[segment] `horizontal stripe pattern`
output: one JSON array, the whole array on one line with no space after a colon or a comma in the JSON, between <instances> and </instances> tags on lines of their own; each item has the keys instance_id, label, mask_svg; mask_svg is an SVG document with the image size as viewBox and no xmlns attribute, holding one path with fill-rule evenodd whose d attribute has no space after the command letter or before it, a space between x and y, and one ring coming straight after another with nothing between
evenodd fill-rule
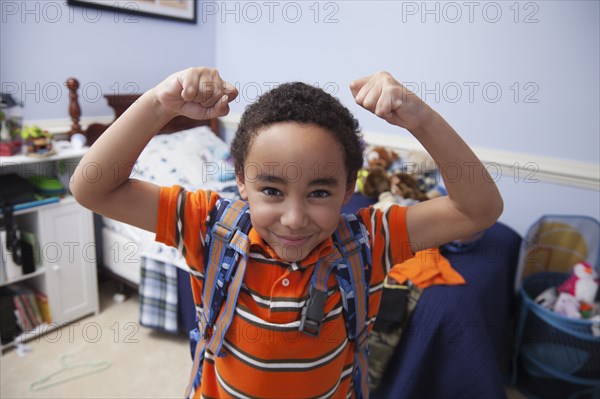
<instances>
[{"instance_id":1,"label":"horizontal stripe pattern","mask_svg":"<svg viewBox=\"0 0 600 399\"><path fill-rule=\"evenodd\" d=\"M251 242L248 265L231 324L225 336L224 357L216 357L207 350L205 358L201 386L195 397L217 398L226 397L251 398L353 398L352 377L355 343L348 340L343 317L342 299L333 272L329 277L324 319L319 337L313 337L298 331L302 309L306 302L314 264L292 264L268 257L272 251L261 242ZM206 218L219 198L216 194L201 191L186 192L176 186L161 189L156 240L181 249L190 268L192 290L197 312L201 315L203 309L201 295L205 274L203 259L203 238L206 233ZM408 242L405 224L405 208L393 207L384 213L366 208L357 214L369 233L373 254L367 326L372 328L381 297L384 276L393 265L404 260L407 256L401 244ZM325 252L324 246L315 250Z\"/></svg>"}]
</instances>

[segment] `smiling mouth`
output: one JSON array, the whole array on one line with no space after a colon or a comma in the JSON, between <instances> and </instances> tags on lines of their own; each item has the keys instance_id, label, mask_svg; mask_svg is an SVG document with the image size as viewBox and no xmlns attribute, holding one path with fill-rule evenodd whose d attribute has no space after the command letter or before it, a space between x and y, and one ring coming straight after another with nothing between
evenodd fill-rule
<instances>
[{"instance_id":1,"label":"smiling mouth","mask_svg":"<svg viewBox=\"0 0 600 399\"><path fill-rule=\"evenodd\" d=\"M312 236L313 235L294 237L296 236L283 236L276 234L275 235L278 239L283 245L300 246L307 242Z\"/></svg>"}]
</instances>

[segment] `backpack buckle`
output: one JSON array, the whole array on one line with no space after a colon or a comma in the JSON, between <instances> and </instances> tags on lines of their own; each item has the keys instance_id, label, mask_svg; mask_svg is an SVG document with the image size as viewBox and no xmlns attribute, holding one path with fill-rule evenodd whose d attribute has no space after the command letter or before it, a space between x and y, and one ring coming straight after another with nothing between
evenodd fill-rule
<instances>
[{"instance_id":1,"label":"backpack buckle","mask_svg":"<svg viewBox=\"0 0 600 399\"><path fill-rule=\"evenodd\" d=\"M214 225L212 229L213 237L214 237L228 244L229 244L237 232L240 230L238 226L231 228L220 221L217 221Z\"/></svg>"},{"instance_id":2,"label":"backpack buckle","mask_svg":"<svg viewBox=\"0 0 600 399\"><path fill-rule=\"evenodd\" d=\"M343 258L347 259L352 256L361 251L362 247L362 237L357 237L353 236L338 243L337 246L338 250Z\"/></svg>"},{"instance_id":3,"label":"backpack buckle","mask_svg":"<svg viewBox=\"0 0 600 399\"><path fill-rule=\"evenodd\" d=\"M323 321L324 311L324 306L327 296L326 292L322 292L311 286L309 293L309 297L302 311L299 331L304 332L305 334L317 337L319 335L321 326Z\"/></svg>"}]
</instances>

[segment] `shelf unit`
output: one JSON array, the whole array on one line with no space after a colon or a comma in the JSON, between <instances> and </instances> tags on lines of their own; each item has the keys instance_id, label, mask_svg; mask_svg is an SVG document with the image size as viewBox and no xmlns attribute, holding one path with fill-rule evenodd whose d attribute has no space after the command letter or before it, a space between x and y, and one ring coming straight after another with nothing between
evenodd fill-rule
<instances>
[{"instance_id":1,"label":"shelf unit","mask_svg":"<svg viewBox=\"0 0 600 399\"><path fill-rule=\"evenodd\" d=\"M32 233L35 237L36 268L34 272L20 276L4 282L0 286L3 289L14 284L22 284L47 296L53 322L40 325L32 330L21 334L12 341L1 345L2 352L18 343L23 342L60 327L82 317L99 311L96 265L96 248L94 238L93 213L82 207L70 195L66 195L56 202L15 211L14 217L20 230ZM74 150L66 150L47 158L37 158L22 156L0 157L0 174L13 173L26 177L36 174L48 175L55 174L59 169L72 173L80 158L85 154L86 148ZM68 184L69 174L62 178L64 184ZM60 169L56 166L57 160L64 164Z\"/></svg>"},{"instance_id":2,"label":"shelf unit","mask_svg":"<svg viewBox=\"0 0 600 399\"><path fill-rule=\"evenodd\" d=\"M23 155L4 156L0 156L0 167L5 167L17 165L36 164L61 160L76 159L80 159L88 149L88 147L84 147L76 149L71 148L62 150L56 154L46 157L39 157Z\"/></svg>"}]
</instances>

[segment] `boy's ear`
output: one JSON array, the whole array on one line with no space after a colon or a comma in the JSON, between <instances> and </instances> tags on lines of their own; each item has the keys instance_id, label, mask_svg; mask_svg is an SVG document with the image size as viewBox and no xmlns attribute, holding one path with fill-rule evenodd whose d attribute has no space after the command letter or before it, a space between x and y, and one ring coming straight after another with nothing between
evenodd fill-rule
<instances>
[{"instance_id":1,"label":"boy's ear","mask_svg":"<svg viewBox=\"0 0 600 399\"><path fill-rule=\"evenodd\" d=\"M240 196L243 200L248 200L248 197L245 185L245 181L243 176L240 176L236 174L236 182Z\"/></svg>"},{"instance_id":2,"label":"boy's ear","mask_svg":"<svg viewBox=\"0 0 600 399\"><path fill-rule=\"evenodd\" d=\"M343 204L347 204L350 199L354 193L355 192L356 182L355 180L354 182L350 183L347 184L347 188L345 193L344 198Z\"/></svg>"}]
</instances>

